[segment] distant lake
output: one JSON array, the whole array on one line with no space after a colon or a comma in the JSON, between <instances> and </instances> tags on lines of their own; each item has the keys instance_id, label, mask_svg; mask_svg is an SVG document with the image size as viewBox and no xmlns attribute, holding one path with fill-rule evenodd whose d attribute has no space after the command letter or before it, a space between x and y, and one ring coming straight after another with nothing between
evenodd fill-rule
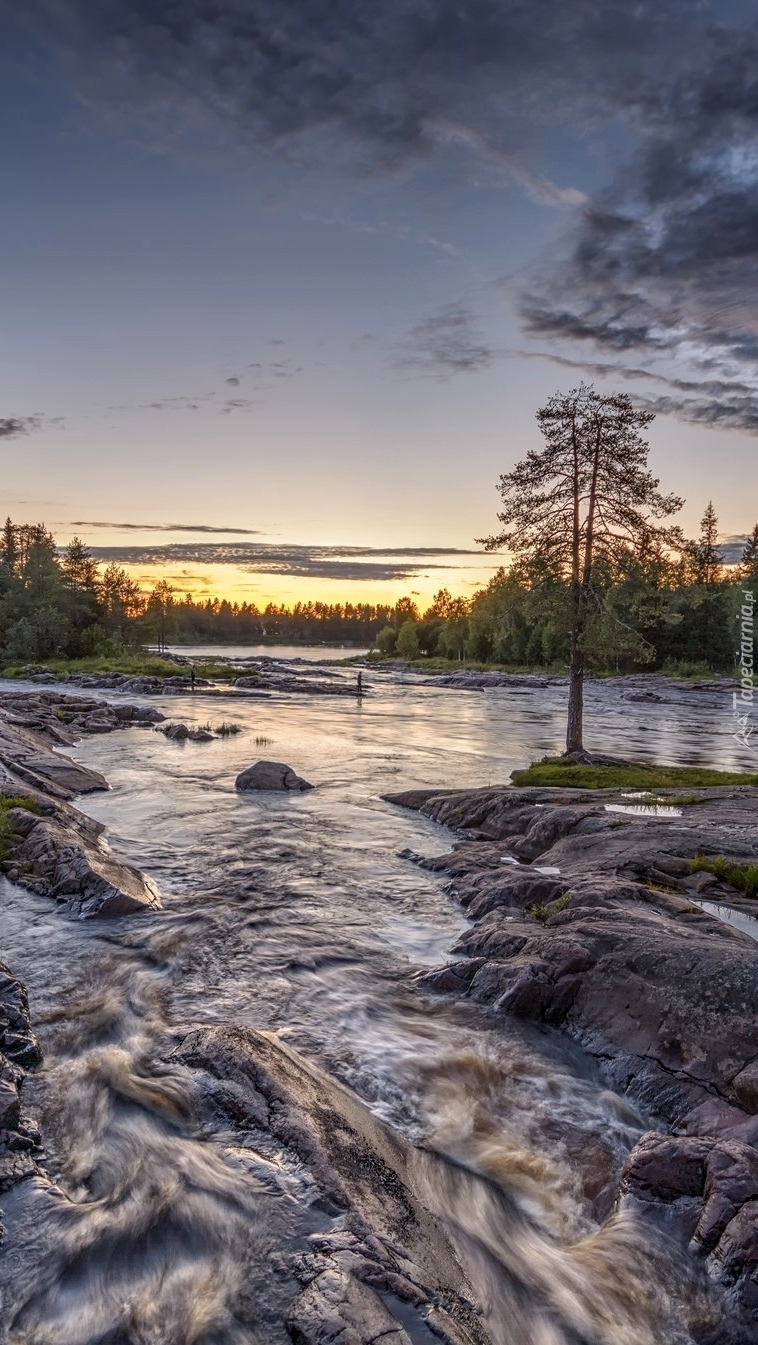
<instances>
[{"instance_id":1,"label":"distant lake","mask_svg":"<svg viewBox=\"0 0 758 1345\"><path fill-rule=\"evenodd\" d=\"M325 660L338 660L363 655L369 651L364 647L331 646L317 645L280 645L272 644L240 645L218 645L189 645L167 646L167 652L192 658L221 658L237 660L257 658L262 656L280 659L303 659L314 662L321 662Z\"/></svg>"}]
</instances>

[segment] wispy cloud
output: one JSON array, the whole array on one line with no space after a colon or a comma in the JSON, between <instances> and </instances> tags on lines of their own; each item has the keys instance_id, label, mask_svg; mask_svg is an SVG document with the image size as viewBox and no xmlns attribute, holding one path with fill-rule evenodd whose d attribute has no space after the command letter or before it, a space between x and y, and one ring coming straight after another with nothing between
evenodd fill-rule
<instances>
[{"instance_id":1,"label":"wispy cloud","mask_svg":"<svg viewBox=\"0 0 758 1345\"><path fill-rule=\"evenodd\" d=\"M573 228L524 287L521 306L526 331L600 363L608 360L654 366L666 358L718 383L702 395L671 387L659 408L693 421L756 432L758 395L758 154L756 150L758 27L754 6L673 0L457 0L355 0L349 5L318 5L309 0L181 0L25 0L23 21L58 45L83 102L99 113L105 108L163 146L200 130L244 153L278 155L293 163L386 177L438 158L463 181L516 182L533 202L566 211ZM443 378L488 367L494 354L461 313L436 314L409 333L413 349L402 363L417 374ZM597 135L631 147L614 183L587 199L573 183L561 184L545 171L540 149L558 129L580 147Z\"/></svg>"},{"instance_id":2,"label":"wispy cloud","mask_svg":"<svg viewBox=\"0 0 758 1345\"><path fill-rule=\"evenodd\" d=\"M0 438L13 438L28 434L51 425L61 426L63 422L63 417L47 418L41 412L23 417L10 417L0 418Z\"/></svg>"},{"instance_id":3,"label":"wispy cloud","mask_svg":"<svg viewBox=\"0 0 758 1345\"><path fill-rule=\"evenodd\" d=\"M99 560L140 566L221 565L233 566L255 573L267 575L342 580L347 582L409 580L433 571L471 567L464 562L475 557L483 559L485 552L443 547L392 548L259 544L184 543L159 546L112 546L92 548L93 555ZM491 563L483 567L491 570Z\"/></svg>"},{"instance_id":4,"label":"wispy cloud","mask_svg":"<svg viewBox=\"0 0 758 1345\"><path fill-rule=\"evenodd\" d=\"M480 318L462 302L447 304L424 318L409 331L394 360L394 366L418 377L431 377L444 382L456 374L479 372L490 367L496 357L496 350L485 342L480 329Z\"/></svg>"},{"instance_id":5,"label":"wispy cloud","mask_svg":"<svg viewBox=\"0 0 758 1345\"><path fill-rule=\"evenodd\" d=\"M118 531L159 532L183 532L188 533L251 536L260 535L260 530L203 524L168 523L164 524L125 522L95 521L73 520L68 526L95 529L102 529Z\"/></svg>"},{"instance_id":6,"label":"wispy cloud","mask_svg":"<svg viewBox=\"0 0 758 1345\"><path fill-rule=\"evenodd\" d=\"M221 409L221 413L225 415L231 414L235 412L249 409L254 403L250 399L244 398L231 398L224 403Z\"/></svg>"},{"instance_id":7,"label":"wispy cloud","mask_svg":"<svg viewBox=\"0 0 758 1345\"><path fill-rule=\"evenodd\" d=\"M399 241L407 241L411 243L420 243L453 258L457 258L463 255L462 249L451 242L436 237L409 224L379 219L369 222L354 219L335 210L329 214L302 212L302 218L309 222L334 226L359 235L380 236L386 235Z\"/></svg>"}]
</instances>

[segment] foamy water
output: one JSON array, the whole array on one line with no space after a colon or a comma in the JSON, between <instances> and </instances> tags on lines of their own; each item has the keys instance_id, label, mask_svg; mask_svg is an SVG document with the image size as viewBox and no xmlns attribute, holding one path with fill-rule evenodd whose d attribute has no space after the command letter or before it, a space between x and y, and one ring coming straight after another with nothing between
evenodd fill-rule
<instances>
[{"instance_id":1,"label":"foamy water","mask_svg":"<svg viewBox=\"0 0 758 1345\"><path fill-rule=\"evenodd\" d=\"M11 1239L2 1279L4 1338L14 1345L285 1343L285 1311L297 1288L288 1266L292 1254L326 1219L311 1208L299 1172L192 1120L192 1078L170 1052L189 1025L229 1023L270 1029L354 1089L375 1112L419 1145L416 1182L446 1225L483 1306L496 1345L660 1345L686 1342L691 1287L659 1255L651 1271L649 1235L629 1219L607 1218L624 1156L650 1122L604 1086L595 1065L557 1032L491 1019L476 1007L423 997L413 987L413 972L442 962L467 923L439 878L396 857L406 846L427 854L449 848L450 835L418 816L381 803L380 793L430 782L441 787L505 782L512 768L561 746L564 689L470 692L403 686L370 674L365 701L273 697L265 702L189 697L160 701L174 719L235 719L241 734L204 745L168 741L159 733L131 730L78 743L72 755L106 774L113 788L78 805L106 824L113 852L140 865L160 884L165 909L156 915L99 925L65 922L49 902L2 883L5 958L26 981L45 1053L45 1068L26 1090L31 1108L41 1116L57 1190L24 1183L2 1199ZM731 765L734 747L717 696L682 694L671 706L628 705L607 685L589 689L588 710L605 751ZM286 761L318 787L304 795L237 795L232 784L238 771L261 756Z\"/></svg>"}]
</instances>

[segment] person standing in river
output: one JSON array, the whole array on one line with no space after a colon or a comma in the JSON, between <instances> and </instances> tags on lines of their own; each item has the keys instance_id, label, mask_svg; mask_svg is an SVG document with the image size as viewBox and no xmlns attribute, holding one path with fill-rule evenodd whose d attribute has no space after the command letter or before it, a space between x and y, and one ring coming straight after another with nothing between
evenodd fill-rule
<instances>
[{"instance_id":1,"label":"person standing in river","mask_svg":"<svg viewBox=\"0 0 758 1345\"><path fill-rule=\"evenodd\" d=\"M192 694L195 692L196 678L196 670L193 662L190 667L191 689Z\"/></svg>"},{"instance_id":2,"label":"person standing in river","mask_svg":"<svg viewBox=\"0 0 758 1345\"><path fill-rule=\"evenodd\" d=\"M358 699L361 699L363 694L362 681L362 671L360 668L357 675L357 695Z\"/></svg>"}]
</instances>

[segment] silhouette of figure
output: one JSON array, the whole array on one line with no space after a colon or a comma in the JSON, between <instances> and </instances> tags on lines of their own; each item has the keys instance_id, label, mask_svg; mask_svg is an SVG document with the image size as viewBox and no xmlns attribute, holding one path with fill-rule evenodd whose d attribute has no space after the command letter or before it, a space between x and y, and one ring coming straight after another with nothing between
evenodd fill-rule
<instances>
[{"instance_id":1,"label":"silhouette of figure","mask_svg":"<svg viewBox=\"0 0 758 1345\"><path fill-rule=\"evenodd\" d=\"M190 667L191 689L192 693L196 692L195 691L196 677L196 671L194 663Z\"/></svg>"},{"instance_id":2,"label":"silhouette of figure","mask_svg":"<svg viewBox=\"0 0 758 1345\"><path fill-rule=\"evenodd\" d=\"M357 676L357 695L359 699L361 698L363 693L362 682L362 670L359 670Z\"/></svg>"}]
</instances>

